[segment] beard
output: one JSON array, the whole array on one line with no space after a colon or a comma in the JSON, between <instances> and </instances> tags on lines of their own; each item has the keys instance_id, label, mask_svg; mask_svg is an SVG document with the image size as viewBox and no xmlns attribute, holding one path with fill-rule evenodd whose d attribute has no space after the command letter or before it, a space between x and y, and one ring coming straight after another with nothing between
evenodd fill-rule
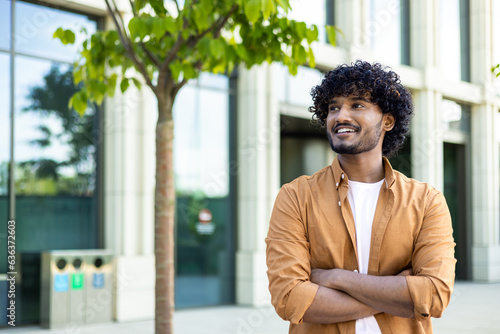
<instances>
[{"instance_id":1,"label":"beard","mask_svg":"<svg viewBox=\"0 0 500 334\"><path fill-rule=\"evenodd\" d=\"M382 126L383 116L379 123L374 125L368 129L366 131L357 142L353 143L346 143L342 142L334 144L332 136L332 131L327 130L327 136L332 150L338 154L358 154L370 151L374 149L377 145L380 139L382 131Z\"/></svg>"}]
</instances>

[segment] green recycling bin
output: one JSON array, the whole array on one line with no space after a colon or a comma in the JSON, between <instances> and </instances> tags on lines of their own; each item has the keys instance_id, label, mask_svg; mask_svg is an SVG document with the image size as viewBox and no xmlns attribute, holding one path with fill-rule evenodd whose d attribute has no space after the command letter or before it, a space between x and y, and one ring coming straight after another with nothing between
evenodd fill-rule
<instances>
[{"instance_id":1,"label":"green recycling bin","mask_svg":"<svg viewBox=\"0 0 500 334\"><path fill-rule=\"evenodd\" d=\"M40 306L40 316L41 326L45 328L58 328L70 323L75 324L81 324L85 323L85 263L82 255L77 251L50 251L42 253L41 262L41 283Z\"/></svg>"},{"instance_id":2,"label":"green recycling bin","mask_svg":"<svg viewBox=\"0 0 500 334\"><path fill-rule=\"evenodd\" d=\"M58 328L68 326L76 326L84 324L111 321L112 319L113 295L112 291L113 257L110 252L103 250L55 250L42 253L41 262L41 278L40 313L41 327L46 328Z\"/></svg>"}]
</instances>

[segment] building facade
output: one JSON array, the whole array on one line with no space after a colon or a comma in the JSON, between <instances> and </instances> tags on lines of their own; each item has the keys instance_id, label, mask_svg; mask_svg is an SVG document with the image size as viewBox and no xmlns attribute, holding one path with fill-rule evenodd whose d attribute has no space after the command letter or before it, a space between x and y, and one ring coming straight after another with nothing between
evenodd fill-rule
<instances>
[{"instance_id":1,"label":"building facade","mask_svg":"<svg viewBox=\"0 0 500 334\"><path fill-rule=\"evenodd\" d=\"M500 0L312 0L292 0L292 18L320 26L320 41L314 45L317 67L302 67L294 78L279 64L265 65L247 70L240 68L228 77L204 74L181 90L173 110L176 123L174 151L177 200L176 225L176 306L187 307L237 303L249 305L269 304L270 298L267 286L264 240L274 199L281 185L303 174L312 174L334 160L324 132L310 123L311 87L319 83L324 72L340 64L360 59L380 62L393 68L413 94L415 113L408 141L400 154L390 160L394 167L409 176L431 184L445 193L453 220L457 262L457 279L491 282L500 282L500 80L491 73L491 67L500 62L500 24L493 16L500 11ZM121 321L154 318L154 194L156 102L149 89L129 90L105 101L104 107L91 109L84 118L67 113L67 101L72 92L71 67L78 47L63 46L51 36L58 27L93 30L111 27L102 0L13 1L0 2L0 30L6 32L0 38L0 99L4 108L0 111L0 215L5 220L16 219L17 255L22 279L18 280L22 323L38 323L39 253L51 249L110 249L115 255L114 319ZM326 43L325 24L333 24L341 30L335 48ZM211 210L211 230L200 229L198 215L205 209ZM0 250L0 273L7 272L7 252L3 246Z\"/></svg>"}]
</instances>

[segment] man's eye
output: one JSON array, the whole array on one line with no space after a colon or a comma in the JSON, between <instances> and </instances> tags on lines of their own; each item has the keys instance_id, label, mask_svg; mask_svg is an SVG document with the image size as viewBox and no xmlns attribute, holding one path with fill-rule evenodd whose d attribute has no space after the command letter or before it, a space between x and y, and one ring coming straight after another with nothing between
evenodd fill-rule
<instances>
[{"instance_id":1,"label":"man's eye","mask_svg":"<svg viewBox=\"0 0 500 334\"><path fill-rule=\"evenodd\" d=\"M363 106L364 105L360 104L357 103L352 106L355 108L362 108Z\"/></svg>"},{"instance_id":2,"label":"man's eye","mask_svg":"<svg viewBox=\"0 0 500 334\"><path fill-rule=\"evenodd\" d=\"M330 106L329 109L331 111L336 111L340 109L336 106Z\"/></svg>"}]
</instances>

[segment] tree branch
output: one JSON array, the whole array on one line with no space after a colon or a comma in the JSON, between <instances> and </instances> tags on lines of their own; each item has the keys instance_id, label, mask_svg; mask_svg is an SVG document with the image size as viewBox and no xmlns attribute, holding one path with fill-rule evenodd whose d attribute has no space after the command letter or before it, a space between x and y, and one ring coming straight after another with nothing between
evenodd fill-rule
<instances>
[{"instance_id":1,"label":"tree branch","mask_svg":"<svg viewBox=\"0 0 500 334\"><path fill-rule=\"evenodd\" d=\"M114 6L115 6L114 11L110 4L109 0L105 0L106 5L109 12L117 29L120 39L129 57L132 61L136 67L143 76L148 86L156 93L156 86L152 82L150 78L144 63L139 60L133 49L132 44L127 35L121 27L116 17L118 10L113 0Z\"/></svg>"},{"instance_id":2,"label":"tree branch","mask_svg":"<svg viewBox=\"0 0 500 334\"><path fill-rule=\"evenodd\" d=\"M180 14L180 8L177 0L174 0L177 10L179 16Z\"/></svg>"},{"instance_id":3,"label":"tree branch","mask_svg":"<svg viewBox=\"0 0 500 334\"><path fill-rule=\"evenodd\" d=\"M138 14L135 9L134 6L133 2L134 1L130 0L129 1L131 8L131 10L135 18L136 16L137 18Z\"/></svg>"},{"instance_id":4,"label":"tree branch","mask_svg":"<svg viewBox=\"0 0 500 334\"><path fill-rule=\"evenodd\" d=\"M115 0L112 0L114 8L114 14L116 14L112 17L115 19L117 15L120 20L121 25L116 27L119 28L126 34L125 24L122 16L118 9L118 7L116 4ZM118 22L119 21L115 20L115 25L117 21ZM106 1L107 3L107 0Z\"/></svg>"},{"instance_id":5,"label":"tree branch","mask_svg":"<svg viewBox=\"0 0 500 334\"><path fill-rule=\"evenodd\" d=\"M140 45L142 49L146 54L151 61L155 64L157 68L160 68L162 64L161 60L153 53L149 50L143 42L140 42Z\"/></svg>"},{"instance_id":6,"label":"tree branch","mask_svg":"<svg viewBox=\"0 0 500 334\"><path fill-rule=\"evenodd\" d=\"M189 80L185 79L184 78L181 82L175 85L174 86L172 90L172 99L173 97L174 99L178 92ZM195 70L199 71L203 65L203 61L199 60L193 66Z\"/></svg>"},{"instance_id":7,"label":"tree branch","mask_svg":"<svg viewBox=\"0 0 500 334\"><path fill-rule=\"evenodd\" d=\"M239 5L234 4L226 15L220 17L209 27L197 36L191 36L186 43L187 46L191 48L197 44L200 39L210 32L214 32L214 37L219 37L222 29L232 15L237 9ZM165 59L160 67L160 72L166 71L170 63L175 57L184 42L184 40L179 32L178 38L175 43L166 56ZM183 25L187 25L187 21L185 21Z\"/></svg>"},{"instance_id":8,"label":"tree branch","mask_svg":"<svg viewBox=\"0 0 500 334\"><path fill-rule=\"evenodd\" d=\"M236 10L238 7L238 5L234 4L226 15L219 17L210 27L205 30L200 34L196 36L193 36L189 41L188 39L187 45L188 47L192 47L197 44L197 42L209 32L213 32L215 38L219 37L222 29L227 22L231 16Z\"/></svg>"}]
</instances>

